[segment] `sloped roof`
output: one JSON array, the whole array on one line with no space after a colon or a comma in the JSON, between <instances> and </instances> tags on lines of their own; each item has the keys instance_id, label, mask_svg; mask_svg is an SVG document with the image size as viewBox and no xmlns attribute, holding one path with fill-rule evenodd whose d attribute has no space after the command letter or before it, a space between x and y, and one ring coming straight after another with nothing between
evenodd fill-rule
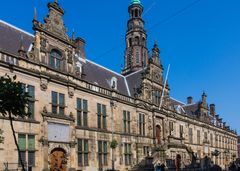
<instances>
[{"instance_id":1,"label":"sloped roof","mask_svg":"<svg viewBox=\"0 0 240 171\"><path fill-rule=\"evenodd\" d=\"M22 43L24 48L27 52L30 46L33 42L34 40L34 36L29 33L26 32L1 20L0 21L0 49L16 55L18 54L18 51L20 47L21 41L22 38Z\"/></svg>"},{"instance_id":2,"label":"sloped roof","mask_svg":"<svg viewBox=\"0 0 240 171\"><path fill-rule=\"evenodd\" d=\"M186 113L186 114L191 115L195 115L199 107L199 103L196 103L192 104L184 105L183 107Z\"/></svg>"},{"instance_id":3,"label":"sloped roof","mask_svg":"<svg viewBox=\"0 0 240 171\"><path fill-rule=\"evenodd\" d=\"M140 70L125 76L129 87L129 89L131 96L134 96L135 90L133 89L139 88L140 88L140 87L142 80L142 74L145 72L146 68L145 68L141 70Z\"/></svg>"},{"instance_id":4,"label":"sloped roof","mask_svg":"<svg viewBox=\"0 0 240 171\"><path fill-rule=\"evenodd\" d=\"M86 60L86 62L83 66L84 68L85 80L93 84L99 85L106 88L111 89L111 80L114 76L117 80L117 89L120 93L128 96L128 89L124 76L121 75L104 67L97 64L89 60Z\"/></svg>"},{"instance_id":5,"label":"sloped roof","mask_svg":"<svg viewBox=\"0 0 240 171\"><path fill-rule=\"evenodd\" d=\"M128 88L127 81L125 81L125 77L120 74L117 73L97 64L89 60L86 60L86 62L83 66L84 68L84 72L86 75L85 80L93 84L96 84L105 88L111 89L111 80L114 76L117 80L117 90L122 94L127 96L130 95ZM34 40L34 35L33 35L22 30L12 25L1 20L0 21L0 50L3 50L16 55L18 54L18 51L22 42L24 49L24 50L28 51L28 50L31 46Z\"/></svg>"}]
</instances>

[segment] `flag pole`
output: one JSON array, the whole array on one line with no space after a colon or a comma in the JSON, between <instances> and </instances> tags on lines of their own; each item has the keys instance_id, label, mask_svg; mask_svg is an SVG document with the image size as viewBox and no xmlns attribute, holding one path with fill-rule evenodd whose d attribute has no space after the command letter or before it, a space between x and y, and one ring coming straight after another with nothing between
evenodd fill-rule
<instances>
[{"instance_id":1,"label":"flag pole","mask_svg":"<svg viewBox=\"0 0 240 171\"><path fill-rule=\"evenodd\" d=\"M164 95L164 93L166 86L167 81L170 68L170 64L169 63L168 67L165 80L163 89L161 97L159 107L159 111L161 108Z\"/></svg>"}]
</instances>

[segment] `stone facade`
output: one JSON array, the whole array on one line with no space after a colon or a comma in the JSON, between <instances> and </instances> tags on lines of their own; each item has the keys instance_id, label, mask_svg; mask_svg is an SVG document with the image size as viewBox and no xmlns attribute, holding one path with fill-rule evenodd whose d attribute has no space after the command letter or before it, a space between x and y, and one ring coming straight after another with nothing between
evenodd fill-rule
<instances>
[{"instance_id":1,"label":"stone facade","mask_svg":"<svg viewBox=\"0 0 240 171\"><path fill-rule=\"evenodd\" d=\"M240 158L240 136L238 136L238 142L237 146L238 152L238 158Z\"/></svg>"},{"instance_id":2,"label":"stone facade","mask_svg":"<svg viewBox=\"0 0 240 171\"><path fill-rule=\"evenodd\" d=\"M19 143L22 149L22 153L28 165L32 165L33 171L46 170L56 168L62 170L85 170L94 171L111 168L113 159L116 170L135 170L151 157L152 164L165 163L169 168L179 154L182 159L182 167L189 165L195 160L198 162L206 156L210 157L215 163L223 167L235 159L237 152L237 134L224 123L215 110L215 105L207 106L207 95L203 92L201 102L193 103L190 97L187 104L178 101L171 97L168 84L164 84L163 69L160 58L160 51L156 42L152 50L152 54L139 54L141 61L137 62L135 51L137 47L143 52L147 51L146 42L146 33L136 23L144 24L141 15L143 9L139 1L135 0L129 7L130 17L128 31L126 35L127 45L125 58L132 57L131 64L125 59L125 67L122 75L109 70L86 59L84 48L85 41L81 38L68 37L62 17L65 13L57 1L48 4L49 12L43 23L38 22L36 12L33 21L34 36L3 22L0 22L0 34L9 34L9 39L0 39L0 70L1 76L6 73L12 76L17 75L17 79L23 83L34 87L33 117L24 119L16 118L14 124ZM0 170L4 169L7 162L9 169L17 168L18 155L13 139L8 119L1 117L0 122L0 129L4 130L5 143L0 145ZM118 143L116 149L112 150L109 145L114 138ZM139 43L133 46L134 42L130 45L128 40L134 41L135 35L139 35ZM127 55L131 48L135 55ZM23 35L20 40L18 35ZM6 44L11 44L12 49Z\"/></svg>"}]
</instances>

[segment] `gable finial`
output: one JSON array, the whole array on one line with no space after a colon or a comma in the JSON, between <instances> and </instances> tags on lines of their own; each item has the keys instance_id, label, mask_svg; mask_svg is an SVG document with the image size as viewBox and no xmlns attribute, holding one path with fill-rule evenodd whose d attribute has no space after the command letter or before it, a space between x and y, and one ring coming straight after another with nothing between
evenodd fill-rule
<instances>
[{"instance_id":1,"label":"gable finial","mask_svg":"<svg viewBox=\"0 0 240 171\"><path fill-rule=\"evenodd\" d=\"M72 34L72 40L75 40L75 31L73 27Z\"/></svg>"},{"instance_id":2,"label":"gable finial","mask_svg":"<svg viewBox=\"0 0 240 171\"><path fill-rule=\"evenodd\" d=\"M34 21L37 21L37 11L35 6L34 9Z\"/></svg>"}]
</instances>

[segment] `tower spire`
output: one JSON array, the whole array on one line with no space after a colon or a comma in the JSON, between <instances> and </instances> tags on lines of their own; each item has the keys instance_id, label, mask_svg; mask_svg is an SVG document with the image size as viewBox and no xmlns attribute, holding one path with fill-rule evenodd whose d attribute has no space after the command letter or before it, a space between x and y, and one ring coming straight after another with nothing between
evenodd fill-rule
<instances>
[{"instance_id":1,"label":"tower spire","mask_svg":"<svg viewBox=\"0 0 240 171\"><path fill-rule=\"evenodd\" d=\"M144 28L144 20L142 19L143 7L141 4L140 0L131 0L131 2L128 8L129 15L130 17L127 24L128 26L125 41L126 39L125 59L124 69L122 70L122 74L125 75L129 74L133 72L141 69L147 65L148 65L148 51L146 43L147 36L146 32Z\"/></svg>"},{"instance_id":2,"label":"tower spire","mask_svg":"<svg viewBox=\"0 0 240 171\"><path fill-rule=\"evenodd\" d=\"M36 24L38 22L37 19L37 12L36 7L34 7L34 11L33 22L32 20L33 24Z\"/></svg>"},{"instance_id":3,"label":"tower spire","mask_svg":"<svg viewBox=\"0 0 240 171\"><path fill-rule=\"evenodd\" d=\"M37 21L37 14L36 7L34 7L34 20Z\"/></svg>"},{"instance_id":4,"label":"tower spire","mask_svg":"<svg viewBox=\"0 0 240 171\"><path fill-rule=\"evenodd\" d=\"M141 4L140 0L132 0L131 4Z\"/></svg>"}]
</instances>

